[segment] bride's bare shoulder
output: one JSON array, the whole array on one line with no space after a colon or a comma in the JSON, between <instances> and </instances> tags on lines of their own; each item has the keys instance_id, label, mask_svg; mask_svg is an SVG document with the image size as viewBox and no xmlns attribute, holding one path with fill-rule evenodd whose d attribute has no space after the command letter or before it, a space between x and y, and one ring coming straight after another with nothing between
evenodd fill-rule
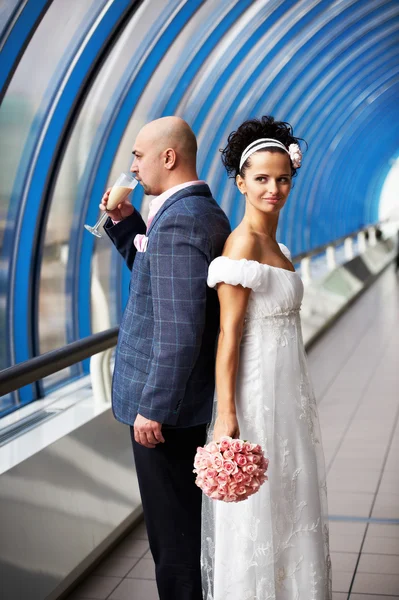
<instances>
[{"instance_id":1,"label":"bride's bare shoulder","mask_svg":"<svg viewBox=\"0 0 399 600\"><path fill-rule=\"evenodd\" d=\"M230 235L226 241L222 255L234 260L246 259L259 261L261 256L261 249L258 236L251 232L239 225Z\"/></svg>"}]
</instances>

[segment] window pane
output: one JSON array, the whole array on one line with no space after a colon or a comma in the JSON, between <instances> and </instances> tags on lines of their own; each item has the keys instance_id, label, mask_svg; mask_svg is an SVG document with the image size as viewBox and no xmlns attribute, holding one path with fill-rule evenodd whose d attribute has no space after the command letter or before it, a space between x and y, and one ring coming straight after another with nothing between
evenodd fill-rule
<instances>
[{"instance_id":1,"label":"window pane","mask_svg":"<svg viewBox=\"0 0 399 600\"><path fill-rule=\"evenodd\" d=\"M25 178L41 127L52 99L53 92L58 89L64 75L64 70L79 47L81 33L87 29L107 0L54 0L45 14L22 57L10 83L0 109L0 125L2 133L0 137L0 328L0 369L11 365L8 350L9 337L6 331L6 323L9 277L9 264L14 241L13 237ZM44 249L52 262L62 260L54 247ZM63 311L62 302L59 298L59 313ZM10 2L5 9L10 11ZM54 339L54 332L48 334ZM49 280L46 285L51 286Z\"/></svg>"},{"instance_id":2,"label":"window pane","mask_svg":"<svg viewBox=\"0 0 399 600\"><path fill-rule=\"evenodd\" d=\"M101 145L101 134L114 115L109 105L118 89L122 88L130 64L139 59L139 48L145 42L149 29L165 12L164 2L159 0L143 3L133 16L115 44L95 80L80 112L69 141L60 167L52 196L45 236L45 251L41 268L40 287L39 339L41 352L61 346L67 342L67 332L68 307L66 296L67 265L71 232L74 226L83 228L84 223L80 207L85 203L83 184L86 178L95 175L96 164L93 160L95 154L104 151ZM115 290L110 289L111 262L113 247L107 237L94 240L94 249L91 268L91 285L92 333L117 325L120 317L115 301ZM132 139L120 160L114 162L108 181L109 186L121 172L129 169L132 145ZM94 202L97 207L101 198L96 198ZM76 272L73 276L77 278L81 275ZM85 230L82 235L91 236Z\"/></svg>"}]
</instances>

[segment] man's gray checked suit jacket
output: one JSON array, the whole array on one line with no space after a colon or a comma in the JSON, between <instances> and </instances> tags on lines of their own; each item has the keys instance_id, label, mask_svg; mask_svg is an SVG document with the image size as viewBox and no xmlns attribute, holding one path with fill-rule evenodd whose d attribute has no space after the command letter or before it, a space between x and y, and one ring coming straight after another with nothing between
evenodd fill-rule
<instances>
[{"instance_id":1,"label":"man's gray checked suit jacket","mask_svg":"<svg viewBox=\"0 0 399 600\"><path fill-rule=\"evenodd\" d=\"M108 219L105 230L132 270L129 296L120 327L113 380L113 409L116 419L132 426L138 413L145 417L171 426L188 427L210 422L214 392L215 346L219 325L219 307L216 291L206 286L209 263L221 254L225 242L230 232L230 226L227 217L212 197L209 187L204 184L197 184L178 191L169 198L154 217L148 232L148 244L146 252L137 252L132 242L137 233L145 234L146 226L139 213L135 211L132 216L115 225Z\"/></svg>"}]
</instances>

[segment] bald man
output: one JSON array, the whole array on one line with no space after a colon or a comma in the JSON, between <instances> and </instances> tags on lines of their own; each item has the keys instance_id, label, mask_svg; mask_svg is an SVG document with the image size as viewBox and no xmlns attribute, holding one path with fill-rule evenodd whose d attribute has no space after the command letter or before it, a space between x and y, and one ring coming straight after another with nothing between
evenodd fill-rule
<instances>
[{"instance_id":1,"label":"bald man","mask_svg":"<svg viewBox=\"0 0 399 600\"><path fill-rule=\"evenodd\" d=\"M128 199L109 214L105 230L132 271L129 297L120 327L113 380L113 410L116 418L131 427L132 444L150 545L156 567L156 576L160 600L202 600L200 565L201 491L194 484L193 463L196 448L205 443L206 424L210 422L214 391L215 344L219 325L219 308L216 292L206 285L209 263L219 255L230 232L228 219L215 201L206 182L198 180L196 165L197 144L194 134L186 122L176 117L166 117L149 123L139 132L133 148L134 159L131 169L147 194L156 196L151 202L147 226ZM106 209L109 190L102 199L102 210Z\"/></svg>"}]
</instances>

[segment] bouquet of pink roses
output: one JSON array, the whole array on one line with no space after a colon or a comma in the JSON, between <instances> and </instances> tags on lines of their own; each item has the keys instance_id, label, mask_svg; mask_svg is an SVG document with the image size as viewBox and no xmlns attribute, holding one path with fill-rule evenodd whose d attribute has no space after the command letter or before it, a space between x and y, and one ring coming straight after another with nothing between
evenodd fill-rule
<instances>
[{"instance_id":1,"label":"bouquet of pink roses","mask_svg":"<svg viewBox=\"0 0 399 600\"><path fill-rule=\"evenodd\" d=\"M238 502L244 500L257 491L268 478L266 474L269 462L264 456L261 446L250 442L225 436L221 438L219 442L211 442L203 447L198 447L194 462L194 471L197 475L196 483L209 498L228 502Z\"/></svg>"}]
</instances>

